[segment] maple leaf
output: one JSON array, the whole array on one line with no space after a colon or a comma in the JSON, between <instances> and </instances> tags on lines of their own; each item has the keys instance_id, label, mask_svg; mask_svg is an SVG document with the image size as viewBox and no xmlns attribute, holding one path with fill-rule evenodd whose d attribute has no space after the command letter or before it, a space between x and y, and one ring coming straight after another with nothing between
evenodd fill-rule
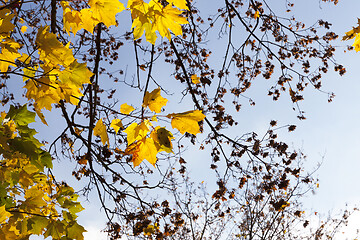
<instances>
[{"instance_id":1,"label":"maple leaf","mask_svg":"<svg viewBox=\"0 0 360 240\"><path fill-rule=\"evenodd\" d=\"M155 166L156 160L157 162L157 158L156 156L158 151L154 141L152 138L143 138L143 139L136 142L128 146L126 150L125 149L125 154L132 155L132 161L135 167L137 166L145 159L150 163Z\"/></svg>"},{"instance_id":2,"label":"maple leaf","mask_svg":"<svg viewBox=\"0 0 360 240\"><path fill-rule=\"evenodd\" d=\"M75 35L81 28L82 30L82 17L80 12L72 9L68 2L66 1L61 1L61 4L63 8L63 17L64 29L70 36L70 32L71 32Z\"/></svg>"},{"instance_id":3,"label":"maple leaf","mask_svg":"<svg viewBox=\"0 0 360 240\"><path fill-rule=\"evenodd\" d=\"M154 15L155 19L153 28L159 32L162 37L166 37L170 42L171 40L171 36L170 31L171 31L176 35L182 35L182 29L181 24L187 24L188 22L185 17L179 15L183 12L173 7L169 5L168 5L164 8L159 4L158 4L153 1L152 0L149 4L149 5L154 7L154 11L156 11L156 14Z\"/></svg>"},{"instance_id":4,"label":"maple leaf","mask_svg":"<svg viewBox=\"0 0 360 240\"><path fill-rule=\"evenodd\" d=\"M79 88L74 85L70 84L59 83L57 89L57 93L60 98L60 99L64 99L67 102L75 105L78 104L80 97L83 96L83 95Z\"/></svg>"},{"instance_id":5,"label":"maple leaf","mask_svg":"<svg viewBox=\"0 0 360 240\"><path fill-rule=\"evenodd\" d=\"M1 51L0 56L0 70L1 72L5 72L7 71L9 66L16 66L15 62L16 61L14 60L22 56L20 55L22 54L18 53L18 49L20 48L20 44L11 39L7 38L9 39L6 39L2 42L0 44Z\"/></svg>"},{"instance_id":6,"label":"maple leaf","mask_svg":"<svg viewBox=\"0 0 360 240\"><path fill-rule=\"evenodd\" d=\"M151 126L151 124L149 120L146 120L139 125L136 123L135 122L128 126L124 131L127 135L127 139L128 145L129 145L136 141L136 140L140 140L146 137L147 133L151 130L149 130L149 126Z\"/></svg>"},{"instance_id":7,"label":"maple leaf","mask_svg":"<svg viewBox=\"0 0 360 240\"><path fill-rule=\"evenodd\" d=\"M360 33L360 18L358 18L358 25L357 27L353 27L353 29L345 33L345 37L344 35L342 39L344 42L345 40L349 40L353 38L358 34Z\"/></svg>"},{"instance_id":8,"label":"maple leaf","mask_svg":"<svg viewBox=\"0 0 360 240\"><path fill-rule=\"evenodd\" d=\"M144 98L143 102L143 106L144 108L149 107L150 110L156 112L156 113L160 113L163 106L165 106L168 100L164 98L160 95L160 88L156 88L158 89L155 89L150 93L147 91Z\"/></svg>"},{"instance_id":9,"label":"maple leaf","mask_svg":"<svg viewBox=\"0 0 360 240\"><path fill-rule=\"evenodd\" d=\"M75 60L66 68L58 74L58 76L62 83L67 84L71 84L77 87L82 89L82 85L85 84L90 84L90 78L93 74L87 67L85 63L79 63Z\"/></svg>"},{"instance_id":10,"label":"maple leaf","mask_svg":"<svg viewBox=\"0 0 360 240\"><path fill-rule=\"evenodd\" d=\"M24 126L29 124L30 123L35 122L35 113L28 111L27 106L26 104L18 108L13 107L15 106L10 106L10 109L7 115L7 117L11 119L19 126Z\"/></svg>"},{"instance_id":11,"label":"maple leaf","mask_svg":"<svg viewBox=\"0 0 360 240\"><path fill-rule=\"evenodd\" d=\"M28 211L32 212L36 212L40 213L40 208L45 206L48 204L43 200L44 192L36 187L37 186L33 186L33 187L29 189L25 192L25 196L24 196L26 200L23 203L23 208L24 208Z\"/></svg>"},{"instance_id":12,"label":"maple leaf","mask_svg":"<svg viewBox=\"0 0 360 240\"><path fill-rule=\"evenodd\" d=\"M78 63L75 59L68 67L61 71L53 70L52 73L57 75L60 80L58 84L58 94L61 99L65 99L66 101L71 103L75 105L78 103L78 99L83 95L80 90L83 88L83 84L90 84L90 77L94 74L87 68L85 63Z\"/></svg>"},{"instance_id":13,"label":"maple leaf","mask_svg":"<svg viewBox=\"0 0 360 240\"><path fill-rule=\"evenodd\" d=\"M38 45L41 59L48 64L54 65L60 65L67 66L71 64L75 59L73 56L72 51L69 47L69 43L65 46L59 42L55 34L49 32L49 26L44 27L40 27L36 39L36 44Z\"/></svg>"},{"instance_id":14,"label":"maple leaf","mask_svg":"<svg viewBox=\"0 0 360 240\"><path fill-rule=\"evenodd\" d=\"M67 228L67 237L69 237L71 239L82 240L84 239L83 232L87 232L86 231L83 226L82 226L75 222L73 225Z\"/></svg>"},{"instance_id":15,"label":"maple leaf","mask_svg":"<svg viewBox=\"0 0 360 240\"><path fill-rule=\"evenodd\" d=\"M48 223L48 219L41 216L35 216L31 218L29 222L30 222L31 226L31 232L38 235L42 233L45 228L47 227Z\"/></svg>"},{"instance_id":16,"label":"maple leaf","mask_svg":"<svg viewBox=\"0 0 360 240\"><path fill-rule=\"evenodd\" d=\"M46 230L44 234L44 237L47 238L48 236L52 236L53 239L59 239L63 236L64 232L64 223L63 223L59 220L52 220L48 225Z\"/></svg>"},{"instance_id":17,"label":"maple leaf","mask_svg":"<svg viewBox=\"0 0 360 240\"><path fill-rule=\"evenodd\" d=\"M117 134L120 129L123 129L123 125L121 120L119 119L115 119L111 121L110 127L112 127L114 129L116 134Z\"/></svg>"},{"instance_id":18,"label":"maple leaf","mask_svg":"<svg viewBox=\"0 0 360 240\"><path fill-rule=\"evenodd\" d=\"M116 25L116 17L115 19L116 14L124 10L125 9L123 4L117 0L90 0L88 4L91 7L90 10L93 14L92 17L103 23L108 27L112 25Z\"/></svg>"},{"instance_id":19,"label":"maple leaf","mask_svg":"<svg viewBox=\"0 0 360 240\"><path fill-rule=\"evenodd\" d=\"M129 0L128 3L127 7L131 10L131 14L133 21L131 29L133 29L133 30L134 39L137 39L141 37L145 29L146 40L154 45L157 38L157 37L154 29L154 32L152 28L152 23L155 19L153 16L154 12L149 9L149 4L144 2L143 0Z\"/></svg>"},{"instance_id":20,"label":"maple leaf","mask_svg":"<svg viewBox=\"0 0 360 240\"><path fill-rule=\"evenodd\" d=\"M93 130L93 134L100 137L103 145L105 145L107 143L109 146L109 140L107 132L106 127L104 124L102 119L100 118L96 124Z\"/></svg>"},{"instance_id":21,"label":"maple leaf","mask_svg":"<svg viewBox=\"0 0 360 240\"><path fill-rule=\"evenodd\" d=\"M151 132L151 136L154 141L157 148L158 152L162 151L166 151L167 153L171 153L173 147L171 141L174 138L171 132L166 129L166 128L157 126L154 131Z\"/></svg>"},{"instance_id":22,"label":"maple leaf","mask_svg":"<svg viewBox=\"0 0 360 240\"><path fill-rule=\"evenodd\" d=\"M179 15L183 12L169 4L164 8L159 2L152 0L147 4L141 0L129 0L128 3L128 8L130 8L133 21L132 27L135 40L141 37L144 31L145 31L146 40L152 44L155 44L156 38L156 31L158 31L162 37L166 37L171 40L170 30L176 35L182 35L182 29L180 24L187 24L188 22L185 17ZM183 6L182 1L180 0L171 1L174 5L178 5Z\"/></svg>"},{"instance_id":23,"label":"maple leaf","mask_svg":"<svg viewBox=\"0 0 360 240\"><path fill-rule=\"evenodd\" d=\"M131 106L126 103L125 103L121 105L120 108L120 112L124 114L128 114L133 111L135 110L135 108Z\"/></svg>"},{"instance_id":24,"label":"maple leaf","mask_svg":"<svg viewBox=\"0 0 360 240\"><path fill-rule=\"evenodd\" d=\"M195 110L193 111L189 111L182 113L178 113L168 114L166 117L171 119L171 123L172 127L177 129L179 130L182 135L186 132L190 133L195 135L200 132L200 128L198 124L198 122L203 120L206 116L199 110Z\"/></svg>"},{"instance_id":25,"label":"maple leaf","mask_svg":"<svg viewBox=\"0 0 360 240\"><path fill-rule=\"evenodd\" d=\"M52 108L51 104L56 103L58 103L61 99L56 89L50 86L51 82L49 78L47 77L42 77L37 80L38 81L33 80L29 80L24 87L25 88L27 89L26 97L29 99L34 99L34 100L36 104L36 108L40 110L44 108L48 110L51 110Z\"/></svg>"},{"instance_id":26,"label":"maple leaf","mask_svg":"<svg viewBox=\"0 0 360 240\"><path fill-rule=\"evenodd\" d=\"M8 218L12 216L12 214L7 211L6 212L5 205L4 205L0 207L0 224L4 223Z\"/></svg>"},{"instance_id":27,"label":"maple leaf","mask_svg":"<svg viewBox=\"0 0 360 240\"><path fill-rule=\"evenodd\" d=\"M15 26L11 21L15 14L9 14L12 12L8 9L5 8L0 10L0 30L1 28L0 35L0 39L8 37L11 31L13 31L13 30Z\"/></svg>"},{"instance_id":28,"label":"maple leaf","mask_svg":"<svg viewBox=\"0 0 360 240\"><path fill-rule=\"evenodd\" d=\"M354 46L354 47L356 51L356 52L360 51L360 34L357 34L355 38L355 40L352 46Z\"/></svg>"}]
</instances>

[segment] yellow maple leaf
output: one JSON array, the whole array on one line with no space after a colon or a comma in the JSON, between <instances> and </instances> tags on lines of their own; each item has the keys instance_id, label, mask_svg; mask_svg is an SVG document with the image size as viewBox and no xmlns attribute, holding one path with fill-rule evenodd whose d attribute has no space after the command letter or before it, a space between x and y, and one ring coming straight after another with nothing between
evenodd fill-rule
<instances>
[{"instance_id":1,"label":"yellow maple leaf","mask_svg":"<svg viewBox=\"0 0 360 240\"><path fill-rule=\"evenodd\" d=\"M93 12L89 9L91 8L85 8L80 11L81 15L81 19L82 23L81 22L81 27L91 33L93 33L94 28L99 22L100 21L94 18L93 17Z\"/></svg>"},{"instance_id":2,"label":"yellow maple leaf","mask_svg":"<svg viewBox=\"0 0 360 240\"><path fill-rule=\"evenodd\" d=\"M125 8L123 4L117 0L90 0L88 4L91 7L90 10L93 14L92 17L102 22L108 27L112 25L116 25L116 17L115 19L116 14L124 10Z\"/></svg>"},{"instance_id":3,"label":"yellow maple leaf","mask_svg":"<svg viewBox=\"0 0 360 240\"><path fill-rule=\"evenodd\" d=\"M181 35L182 33L182 29L181 24L187 24L188 22L185 17L179 15L183 12L175 8L170 5L167 5L164 9L160 4L153 2L155 1L152 1L148 4L153 7L156 14L154 14L155 20L153 23L155 25L153 26L154 30L153 31L157 30L163 38L164 37L169 38L169 42L171 40L171 36L170 31L171 31L176 35Z\"/></svg>"},{"instance_id":4,"label":"yellow maple leaf","mask_svg":"<svg viewBox=\"0 0 360 240\"><path fill-rule=\"evenodd\" d=\"M154 141L157 148L158 152L162 151L166 151L167 153L171 153L173 148L171 140L174 139L174 138L171 132L169 131L164 127L158 127L160 126L156 127L154 131L152 131L150 136L151 136Z\"/></svg>"},{"instance_id":5,"label":"yellow maple leaf","mask_svg":"<svg viewBox=\"0 0 360 240\"><path fill-rule=\"evenodd\" d=\"M62 99L69 103L74 104L72 105L77 105L79 101L80 97L84 96L83 95L79 87L76 86L72 84L59 83L58 82L56 91L60 99Z\"/></svg>"},{"instance_id":6,"label":"yellow maple leaf","mask_svg":"<svg viewBox=\"0 0 360 240\"><path fill-rule=\"evenodd\" d=\"M360 18L358 18L358 25L357 27L353 27L353 29L345 33L345 37L344 35L342 39L344 42L345 40L349 40L355 37L356 35L356 34L360 33Z\"/></svg>"},{"instance_id":7,"label":"yellow maple leaf","mask_svg":"<svg viewBox=\"0 0 360 240\"><path fill-rule=\"evenodd\" d=\"M120 112L124 114L128 114L133 111L135 110L135 108L131 106L126 103L125 103L121 105L120 108Z\"/></svg>"},{"instance_id":8,"label":"yellow maple leaf","mask_svg":"<svg viewBox=\"0 0 360 240\"><path fill-rule=\"evenodd\" d=\"M11 66L16 66L15 62L16 61L14 60L22 55L16 51L17 52L11 51L9 51L9 50L5 48L1 48L0 59L0 72L7 72L10 65Z\"/></svg>"},{"instance_id":9,"label":"yellow maple leaf","mask_svg":"<svg viewBox=\"0 0 360 240\"><path fill-rule=\"evenodd\" d=\"M135 167L137 166L145 159L150 163L155 166L156 160L157 162L157 158L156 156L158 151L154 141L152 138L143 138L143 139L136 142L128 146L126 150L125 149L125 154L132 155L132 161Z\"/></svg>"},{"instance_id":10,"label":"yellow maple leaf","mask_svg":"<svg viewBox=\"0 0 360 240\"><path fill-rule=\"evenodd\" d=\"M178 113L168 114L166 117L171 119L171 123L172 127L177 129L179 130L182 135L186 132L190 133L195 135L200 132L200 128L198 124L198 122L203 120L206 116L199 110L195 110L193 111L189 111L182 113Z\"/></svg>"},{"instance_id":11,"label":"yellow maple leaf","mask_svg":"<svg viewBox=\"0 0 360 240\"><path fill-rule=\"evenodd\" d=\"M128 3L127 7L131 10L131 14L133 21L131 29L133 29L133 30L134 39L137 39L141 37L145 29L146 40L154 45L157 38L155 31L152 30L152 23L155 19L153 16L154 14L152 10L149 10L149 4L144 2L143 0L129 0Z\"/></svg>"},{"instance_id":12,"label":"yellow maple leaf","mask_svg":"<svg viewBox=\"0 0 360 240\"><path fill-rule=\"evenodd\" d=\"M5 38L0 44L1 53L0 54L0 70L1 72L5 72L7 71L9 66L16 66L15 62L16 61L14 60L22 56L20 55L22 54L18 53L18 49L22 46L14 40L10 38Z\"/></svg>"},{"instance_id":13,"label":"yellow maple leaf","mask_svg":"<svg viewBox=\"0 0 360 240\"><path fill-rule=\"evenodd\" d=\"M0 207L0 224L3 224L8 218L12 216L12 214L7 211L6 212L5 205L4 205Z\"/></svg>"},{"instance_id":14,"label":"yellow maple leaf","mask_svg":"<svg viewBox=\"0 0 360 240\"><path fill-rule=\"evenodd\" d=\"M360 34L357 34L355 38L355 40L352 46L354 46L354 47L356 51L356 52L360 51Z\"/></svg>"},{"instance_id":15,"label":"yellow maple leaf","mask_svg":"<svg viewBox=\"0 0 360 240\"><path fill-rule=\"evenodd\" d=\"M40 111L37 107L37 105L35 105L35 111L37 115L40 119L43 124L48 125L45 119L45 117L41 111L41 109Z\"/></svg>"},{"instance_id":16,"label":"yellow maple leaf","mask_svg":"<svg viewBox=\"0 0 360 240\"><path fill-rule=\"evenodd\" d=\"M61 1L61 4L63 8L63 17L64 29L70 36L70 32L71 32L75 35L81 28L82 30L82 19L81 14L80 12L73 9L72 8L67 1Z\"/></svg>"},{"instance_id":17,"label":"yellow maple leaf","mask_svg":"<svg viewBox=\"0 0 360 240\"><path fill-rule=\"evenodd\" d=\"M11 21L15 14L9 14L12 12L8 9L5 8L0 10L0 30L1 28L0 35L0 40L9 36L11 31L13 31L13 30L15 26Z\"/></svg>"},{"instance_id":18,"label":"yellow maple leaf","mask_svg":"<svg viewBox=\"0 0 360 240\"><path fill-rule=\"evenodd\" d=\"M96 124L93 130L93 135L98 136L100 137L103 145L105 145L107 143L109 146L109 140L107 132L106 127L104 124L102 119L100 118Z\"/></svg>"},{"instance_id":19,"label":"yellow maple leaf","mask_svg":"<svg viewBox=\"0 0 360 240\"><path fill-rule=\"evenodd\" d=\"M18 58L19 61L24 63L25 64L30 64L31 60L31 57L25 53L22 53L21 57ZM24 69L26 69L25 67Z\"/></svg>"},{"instance_id":20,"label":"yellow maple leaf","mask_svg":"<svg viewBox=\"0 0 360 240\"><path fill-rule=\"evenodd\" d=\"M139 125L136 123L135 122L128 126L124 131L127 135L127 139L128 145L129 145L136 141L136 140L140 140L146 137L146 136L150 130L149 131L149 126L151 126L151 122L149 120L145 120Z\"/></svg>"},{"instance_id":21,"label":"yellow maple leaf","mask_svg":"<svg viewBox=\"0 0 360 240\"><path fill-rule=\"evenodd\" d=\"M156 112L156 113L160 113L163 106L165 106L168 100L160 95L160 88L156 88L158 89L155 89L150 93L147 91L144 98L143 102L143 106L144 108L149 107L150 110Z\"/></svg>"},{"instance_id":22,"label":"yellow maple leaf","mask_svg":"<svg viewBox=\"0 0 360 240\"><path fill-rule=\"evenodd\" d=\"M40 208L45 206L48 204L44 201L43 197L45 196L45 193L36 186L34 186L32 187L26 191L24 196L25 200L23 204L22 205L24 206L25 210L37 213L40 213Z\"/></svg>"},{"instance_id":23,"label":"yellow maple leaf","mask_svg":"<svg viewBox=\"0 0 360 240\"><path fill-rule=\"evenodd\" d=\"M195 74L194 73L191 77L192 82L195 84L201 83L200 82L200 77L199 77Z\"/></svg>"},{"instance_id":24,"label":"yellow maple leaf","mask_svg":"<svg viewBox=\"0 0 360 240\"><path fill-rule=\"evenodd\" d=\"M128 7L131 11L133 22L132 27L134 36L134 40L140 38L145 31L146 40L152 44L155 44L156 38L156 31L158 31L162 37L166 37L170 40L171 38L170 31L177 35L181 35L182 31L181 24L187 24L188 22L185 17L179 15L183 12L169 4L164 8L159 2L152 0L148 3L146 3L141 0L129 0L128 3ZM179 5L183 7L182 0L178 0L174 1L170 1L175 5Z\"/></svg>"},{"instance_id":25,"label":"yellow maple leaf","mask_svg":"<svg viewBox=\"0 0 360 240\"><path fill-rule=\"evenodd\" d=\"M77 88L78 88L82 89L83 84L91 84L90 79L93 74L87 67L85 63L79 63L75 60L66 68L58 73L58 77L61 81L64 84L73 85Z\"/></svg>"},{"instance_id":26,"label":"yellow maple leaf","mask_svg":"<svg viewBox=\"0 0 360 240\"><path fill-rule=\"evenodd\" d=\"M25 86L23 87L27 89L26 96L29 100L34 99L37 109L40 110L44 108L48 110L52 110L51 104L56 103L58 103L61 99L59 95L58 90L55 88L50 86L51 81L49 77L42 77L36 80L31 79L27 81Z\"/></svg>"},{"instance_id":27,"label":"yellow maple leaf","mask_svg":"<svg viewBox=\"0 0 360 240\"><path fill-rule=\"evenodd\" d=\"M68 48L70 43L65 46L59 42L55 34L49 32L49 26L44 27L40 27L36 39L36 44L38 45L40 54L41 60L48 64L50 64L54 66L60 64L58 65L68 66L73 63L75 59L72 53L72 50Z\"/></svg>"},{"instance_id":28,"label":"yellow maple leaf","mask_svg":"<svg viewBox=\"0 0 360 240\"><path fill-rule=\"evenodd\" d=\"M112 127L114 129L116 134L117 134L119 130L123 128L123 125L121 120L119 119L113 119L110 125L110 127Z\"/></svg>"}]
</instances>

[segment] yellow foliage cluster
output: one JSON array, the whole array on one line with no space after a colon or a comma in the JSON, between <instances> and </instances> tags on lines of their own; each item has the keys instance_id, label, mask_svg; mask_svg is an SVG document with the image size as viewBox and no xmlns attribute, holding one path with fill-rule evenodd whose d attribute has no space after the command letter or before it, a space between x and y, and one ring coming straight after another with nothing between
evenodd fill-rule
<instances>
[{"instance_id":1,"label":"yellow foliage cluster","mask_svg":"<svg viewBox=\"0 0 360 240\"><path fill-rule=\"evenodd\" d=\"M125 149L124 153L132 156L132 160L135 168L145 159L154 166L157 160L157 153L164 151L171 154L173 147L171 141L174 139L173 134L164 127L157 126L153 127L153 122L156 122L158 116L155 114L148 119L144 120L139 124L134 122L127 127L123 132L127 134L127 139L128 147ZM200 132L200 128L198 122L202 121L206 116L199 110L180 113L167 114L165 117L171 119L171 124L173 128L179 130L181 134L185 134L185 132L195 135ZM160 113L162 109L168 101L160 95L160 87L150 92L146 92L143 102L143 108L148 108L155 113ZM99 136L103 144L109 143L109 139L106 127L102 119L99 119L94 129L94 135ZM110 126L118 133L119 129L123 128L123 125L120 119L114 119ZM120 108L120 112L124 114L128 114L134 110L134 108L125 103Z\"/></svg>"},{"instance_id":2,"label":"yellow foliage cluster","mask_svg":"<svg viewBox=\"0 0 360 240\"><path fill-rule=\"evenodd\" d=\"M84 228L76 223L76 215L82 208L73 189L64 185L56 185L52 176L44 173L44 168L52 168L52 159L49 153L41 149L43 145L33 137L36 131L27 127L29 123L34 121L35 113L30 112L24 106L19 108L12 107L8 113L1 113L0 122L0 153L2 157L0 164L0 239L25 239L34 234L55 239L83 239ZM12 67L22 68L27 98L32 101L36 113L44 124L47 124L42 109L52 110L52 106L62 101L76 105L83 94L84 84L91 84L92 73L85 63L81 63L74 57L70 42L63 44L55 33L49 32L49 26L43 26L38 29L35 41L37 53L30 56L20 51L22 46L11 37L15 27L12 22L16 17L16 12L3 7L0 11L0 71L5 74ZM194 135L200 132L199 122L206 117L198 110L181 113L174 113L163 116L158 115L169 100L161 96L159 87L151 92L146 92L142 104L142 113L148 108L153 114L149 117L142 116L139 123L133 122L124 129L122 119L112 119L110 126L116 134L123 133L127 134L127 147L122 153L131 156L135 168L145 159L155 167L158 152L173 153L173 134L163 126L156 126L158 117L171 119L171 126L182 134L186 132ZM182 24L188 23L183 11L188 9L186 0L167 0L165 4L152 0L148 4L142 0L128 0L127 10L131 11L134 40L138 39L145 33L146 40L152 44L156 43L157 33L171 41L171 34L182 35ZM116 15L125 9L124 5L117 0L88 0L88 7L78 11L73 9L70 1L60 1L63 12L63 26L66 33L75 35L82 29L92 33L98 24L102 23L107 27L117 25ZM107 126L101 117L92 129L95 136L99 136L103 145L110 145ZM120 108L120 113L126 116L133 116L135 108L125 103ZM195 75L191 78L195 84L199 84L199 78ZM22 33L27 32L27 26L23 25L19 27ZM76 135L80 135L82 130L75 128Z\"/></svg>"},{"instance_id":3,"label":"yellow foliage cluster","mask_svg":"<svg viewBox=\"0 0 360 240\"><path fill-rule=\"evenodd\" d=\"M177 8L188 10L185 0L166 0L169 4L165 7L160 3L158 1L152 0L148 3L146 3L142 0L128 0L128 7L131 11L133 21L132 28L134 31L134 38L137 39L141 37L145 31L146 40L154 45L157 38L156 31L158 31L162 37L165 37L171 40L171 36L170 31L171 31L176 35L181 35L182 33L181 24L187 24L188 22L184 16L180 16L183 12Z\"/></svg>"}]
</instances>

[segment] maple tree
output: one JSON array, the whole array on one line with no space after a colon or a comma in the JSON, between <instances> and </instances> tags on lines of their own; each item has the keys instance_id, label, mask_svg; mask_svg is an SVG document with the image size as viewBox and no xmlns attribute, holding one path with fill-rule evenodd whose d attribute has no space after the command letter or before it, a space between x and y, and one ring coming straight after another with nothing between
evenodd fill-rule
<instances>
[{"instance_id":1,"label":"maple tree","mask_svg":"<svg viewBox=\"0 0 360 240\"><path fill-rule=\"evenodd\" d=\"M74 190L64 182L57 182L51 171L53 158L76 161L76 167L71 171L75 179L84 182L83 196L95 190L108 221L106 230L111 239L119 239L123 234L141 239L215 239L225 235L241 239L274 239L299 237L301 232L286 231L299 222L306 228L308 224L299 201L299 196L316 186L316 181L300 167L304 155L277 139L276 120L270 122L268 131L261 136L255 133L228 133L227 128L236 128L238 124L236 118L252 82L259 78L269 79L273 84L267 94L275 101L283 94L288 94L300 119L306 119L297 102L303 100L302 91L310 86L321 91L321 77L331 66L342 75L346 69L333 60L335 48L329 43L338 36L329 30L331 24L320 19L315 26L308 27L294 18L278 17L265 1L243 0L234 1L224 0L223 5L205 18L195 2L188 0L128 0L126 4L116 0L60 1L18 1L2 0L0 7L0 62L2 98L1 105L10 109L1 113L0 142L1 159L0 184L0 239L26 239L33 234L56 239L83 239L84 228L77 222L77 213L83 209ZM211 154L207 168L213 170L215 178L207 181L217 184L212 193L201 183L192 182L187 167L188 162L197 160L184 158L187 145L195 145L199 150ZM48 111L56 112L55 108L59 109L66 127L53 143L45 146L34 137L36 131L28 126L37 117L46 127ZM212 56L217 49L206 44L216 33L226 48L221 61L213 62ZM22 85L27 103L23 106L11 90L10 80ZM167 106L177 102L180 95L193 101L180 111ZM126 68L128 61L127 56L133 57L132 70ZM130 102L128 94L135 92L139 98ZM320 61L320 65L316 67L310 65L312 58ZM294 125L284 126L290 132L296 130ZM323 237L326 227L315 233ZM294 4L286 2L289 13ZM222 230L234 227L238 230L231 232ZM235 31L241 31L243 36L238 36ZM330 102L334 95L328 92ZM163 71L170 74L164 79ZM336 0L322 0L336 3Z\"/></svg>"}]
</instances>

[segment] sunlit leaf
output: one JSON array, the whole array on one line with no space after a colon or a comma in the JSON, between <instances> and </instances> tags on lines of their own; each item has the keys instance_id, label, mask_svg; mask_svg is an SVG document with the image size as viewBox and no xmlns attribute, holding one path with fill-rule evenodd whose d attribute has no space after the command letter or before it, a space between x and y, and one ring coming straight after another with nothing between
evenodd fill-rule
<instances>
[{"instance_id":1,"label":"sunlit leaf","mask_svg":"<svg viewBox=\"0 0 360 240\"><path fill-rule=\"evenodd\" d=\"M69 45L64 46L62 43L60 43L55 34L49 32L49 26L45 27L40 27L37 34L36 38L36 42L39 48L40 54L41 59L46 62L55 65L59 64L64 66L68 66L75 60L73 56L72 51L69 47Z\"/></svg>"},{"instance_id":2,"label":"sunlit leaf","mask_svg":"<svg viewBox=\"0 0 360 240\"><path fill-rule=\"evenodd\" d=\"M123 4L117 0L90 0L88 4L91 8L90 9L93 13L93 17L102 22L108 27L109 27L116 24L116 17L115 19L116 14L124 10L125 9Z\"/></svg>"},{"instance_id":3,"label":"sunlit leaf","mask_svg":"<svg viewBox=\"0 0 360 240\"><path fill-rule=\"evenodd\" d=\"M160 95L160 88L156 88L158 89L154 89L151 93L147 92L146 92L143 103L143 107L149 107L150 110L156 112L156 113L160 113L163 106L165 106L168 100L164 98Z\"/></svg>"},{"instance_id":4,"label":"sunlit leaf","mask_svg":"<svg viewBox=\"0 0 360 240\"><path fill-rule=\"evenodd\" d=\"M189 111L182 113L172 114L168 114L166 117L171 119L171 123L172 127L178 129L182 135L186 132L190 133L195 135L200 132L200 128L198 122L204 120L205 116L200 110L196 110L194 111Z\"/></svg>"},{"instance_id":5,"label":"sunlit leaf","mask_svg":"<svg viewBox=\"0 0 360 240\"><path fill-rule=\"evenodd\" d=\"M4 205L0 207L0 224L4 223L12 214L7 211L6 212L5 205Z\"/></svg>"},{"instance_id":6,"label":"sunlit leaf","mask_svg":"<svg viewBox=\"0 0 360 240\"><path fill-rule=\"evenodd\" d=\"M70 36L70 32L71 32L75 35L81 28L82 30L82 22L81 13L78 11L72 9L70 5L67 1L61 1L61 4L63 8L63 15L64 29Z\"/></svg>"},{"instance_id":7,"label":"sunlit leaf","mask_svg":"<svg viewBox=\"0 0 360 240\"><path fill-rule=\"evenodd\" d=\"M116 119L112 120L110 127L112 127L115 131L116 135L120 129L123 129L123 125L121 120L119 119Z\"/></svg>"},{"instance_id":8,"label":"sunlit leaf","mask_svg":"<svg viewBox=\"0 0 360 240\"><path fill-rule=\"evenodd\" d=\"M105 145L107 143L109 146L109 140L106 127L104 124L102 119L100 118L96 124L93 130L93 134L100 137L103 145Z\"/></svg>"},{"instance_id":9,"label":"sunlit leaf","mask_svg":"<svg viewBox=\"0 0 360 240\"><path fill-rule=\"evenodd\" d=\"M152 0L148 3L146 3L141 0L129 0L128 3L128 8L131 10L133 22L132 27L135 40L136 39L140 38L145 31L146 40L152 44L155 44L156 38L156 31L158 31L162 37L167 37L170 41L171 39L170 31L171 32L176 35L181 35L182 31L181 24L186 24L188 23L185 17L180 16L182 12L171 4L169 4L165 7L164 7L156 1ZM171 1L174 5L178 5L182 7L185 7L184 1L177 0L175 1Z\"/></svg>"},{"instance_id":10,"label":"sunlit leaf","mask_svg":"<svg viewBox=\"0 0 360 240\"><path fill-rule=\"evenodd\" d=\"M125 151L126 154L132 155L132 160L135 168L137 166L145 159L150 163L155 166L155 164L157 160L156 156L158 151L154 141L152 138L145 138L143 139L138 141L129 146L128 147Z\"/></svg>"},{"instance_id":11,"label":"sunlit leaf","mask_svg":"<svg viewBox=\"0 0 360 240\"><path fill-rule=\"evenodd\" d=\"M16 109L14 106L11 106L9 111L7 115L10 119L14 120L16 124L21 125L27 125L30 123L35 122L35 115L37 115L33 112L28 111L27 107L28 106L24 105Z\"/></svg>"},{"instance_id":12,"label":"sunlit leaf","mask_svg":"<svg viewBox=\"0 0 360 240\"><path fill-rule=\"evenodd\" d=\"M121 105L120 108L120 112L124 114L128 114L133 111L135 110L135 108L131 106L126 103L125 103Z\"/></svg>"},{"instance_id":13,"label":"sunlit leaf","mask_svg":"<svg viewBox=\"0 0 360 240\"><path fill-rule=\"evenodd\" d=\"M127 138L128 146L137 140L140 140L144 138L148 133L150 130L149 131L149 126L151 126L151 124L149 120L146 120L139 125L136 123L135 122L128 126L123 132L124 132L127 134Z\"/></svg>"},{"instance_id":14,"label":"sunlit leaf","mask_svg":"<svg viewBox=\"0 0 360 240\"><path fill-rule=\"evenodd\" d=\"M356 52L360 51L360 34L357 34L355 38L355 40L352 46L354 46L354 47L356 51Z\"/></svg>"}]
</instances>

